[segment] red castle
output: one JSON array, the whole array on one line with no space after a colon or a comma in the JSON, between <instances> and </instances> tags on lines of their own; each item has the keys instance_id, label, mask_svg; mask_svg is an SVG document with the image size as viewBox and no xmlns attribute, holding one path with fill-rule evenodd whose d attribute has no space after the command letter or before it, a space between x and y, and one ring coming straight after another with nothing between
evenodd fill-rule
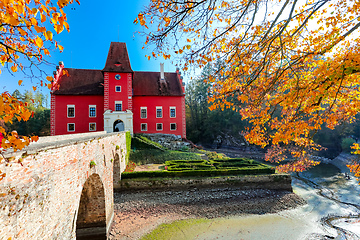
<instances>
[{"instance_id":1,"label":"red castle","mask_svg":"<svg viewBox=\"0 0 360 240\"><path fill-rule=\"evenodd\" d=\"M65 68L61 61L54 74L54 79L51 91L51 135L57 135L105 130L107 132L128 131L132 133L151 133L174 134L186 138L185 107L185 95L184 86L179 70L173 73L164 72L163 64L160 65L160 72L136 72L131 69L126 43L112 42L110 47L105 66L103 70L96 70Z\"/></svg>"}]
</instances>

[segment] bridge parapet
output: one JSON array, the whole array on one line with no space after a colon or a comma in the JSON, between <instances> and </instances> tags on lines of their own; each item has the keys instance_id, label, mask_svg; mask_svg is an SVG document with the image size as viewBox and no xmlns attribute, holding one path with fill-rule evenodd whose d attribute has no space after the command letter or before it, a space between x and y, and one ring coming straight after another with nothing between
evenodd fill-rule
<instances>
[{"instance_id":1,"label":"bridge parapet","mask_svg":"<svg viewBox=\"0 0 360 240\"><path fill-rule=\"evenodd\" d=\"M11 161L6 163L3 158L0 162L0 170L7 175L0 180L0 239L50 239L75 239L76 235L80 238L81 228L98 228L102 233L106 234L111 224L113 216L113 184L120 182L120 174L125 168L126 144L125 132L115 133L96 132L92 133L67 135L47 137L41 137L38 142L31 144L21 151L15 152L9 151L3 155Z\"/></svg>"}]
</instances>

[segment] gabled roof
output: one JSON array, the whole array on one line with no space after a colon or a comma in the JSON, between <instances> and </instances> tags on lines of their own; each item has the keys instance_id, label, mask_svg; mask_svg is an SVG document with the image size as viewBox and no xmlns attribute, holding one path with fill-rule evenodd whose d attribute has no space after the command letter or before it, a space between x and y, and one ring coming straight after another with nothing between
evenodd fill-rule
<instances>
[{"instance_id":1,"label":"gabled roof","mask_svg":"<svg viewBox=\"0 0 360 240\"><path fill-rule=\"evenodd\" d=\"M102 70L72 69L74 68L63 68L69 73L62 76L59 81L60 86L58 90L55 90L53 94L58 95L104 95L103 78Z\"/></svg>"},{"instance_id":2,"label":"gabled roof","mask_svg":"<svg viewBox=\"0 0 360 240\"><path fill-rule=\"evenodd\" d=\"M105 66L103 70L103 71L110 72L127 72L125 73L133 72L130 63L127 49L125 43L115 42L111 42Z\"/></svg>"},{"instance_id":3,"label":"gabled roof","mask_svg":"<svg viewBox=\"0 0 360 240\"><path fill-rule=\"evenodd\" d=\"M131 68L129 59L125 43L112 42L109 51L104 70L90 70L82 69L64 68L69 74L61 76L58 82L60 86L59 89L54 91L53 94L58 95L104 95L104 89L103 82L104 84L103 71L112 72L120 72L133 73L133 90L134 96L183 96L184 94L177 73L164 73L165 81L160 81L160 72L133 72Z\"/></svg>"},{"instance_id":4,"label":"gabled roof","mask_svg":"<svg viewBox=\"0 0 360 240\"><path fill-rule=\"evenodd\" d=\"M134 96L183 96L182 87L178 79L177 73L170 73L166 72L164 73L166 84L160 83L160 72L134 72L133 83L133 88Z\"/></svg>"}]
</instances>

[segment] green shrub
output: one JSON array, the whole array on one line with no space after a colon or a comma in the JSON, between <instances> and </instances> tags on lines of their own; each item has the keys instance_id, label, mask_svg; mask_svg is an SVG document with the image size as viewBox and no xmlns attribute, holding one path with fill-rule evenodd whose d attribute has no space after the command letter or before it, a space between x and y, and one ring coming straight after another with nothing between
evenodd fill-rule
<instances>
[{"instance_id":1,"label":"green shrub","mask_svg":"<svg viewBox=\"0 0 360 240\"><path fill-rule=\"evenodd\" d=\"M146 178L169 177L211 177L220 176L243 175L267 174L274 174L276 169L266 166L258 166L256 167L248 167L233 169L229 169L207 170L194 170L172 171L148 171L138 172L126 173L122 173L122 179Z\"/></svg>"},{"instance_id":2,"label":"green shrub","mask_svg":"<svg viewBox=\"0 0 360 240\"><path fill-rule=\"evenodd\" d=\"M155 163L160 164L164 163L166 162L164 161L181 159L186 160L201 160L201 158L199 154L189 152L169 151L164 151L157 149L149 149L145 150L134 150L130 155L130 160L134 162L138 165Z\"/></svg>"},{"instance_id":3,"label":"green shrub","mask_svg":"<svg viewBox=\"0 0 360 240\"><path fill-rule=\"evenodd\" d=\"M214 159L209 162L245 162L251 164L255 162L255 163L259 163L255 161L256 160L245 158L228 158L226 159Z\"/></svg>"},{"instance_id":4,"label":"green shrub","mask_svg":"<svg viewBox=\"0 0 360 240\"><path fill-rule=\"evenodd\" d=\"M138 134L133 137L132 146L131 144L132 149L140 149L138 150L145 149L156 149L165 150L165 148L161 145L160 144L153 141L141 135Z\"/></svg>"},{"instance_id":5,"label":"green shrub","mask_svg":"<svg viewBox=\"0 0 360 240\"><path fill-rule=\"evenodd\" d=\"M342 138L341 146L343 151L347 152L351 152L351 147L355 142L355 140L351 138L344 138L343 140Z\"/></svg>"},{"instance_id":6,"label":"green shrub","mask_svg":"<svg viewBox=\"0 0 360 240\"><path fill-rule=\"evenodd\" d=\"M166 165L168 166L173 165L185 163L191 164L189 163L207 163L207 161L205 160L168 160L170 161L166 161L165 164Z\"/></svg>"},{"instance_id":7,"label":"green shrub","mask_svg":"<svg viewBox=\"0 0 360 240\"><path fill-rule=\"evenodd\" d=\"M184 146L180 149L180 151L187 152L191 149L188 148L190 147Z\"/></svg>"},{"instance_id":8,"label":"green shrub","mask_svg":"<svg viewBox=\"0 0 360 240\"><path fill-rule=\"evenodd\" d=\"M206 153L205 153L209 160L220 159L230 159L224 155L225 154L219 153L214 152L206 151Z\"/></svg>"},{"instance_id":9,"label":"green shrub","mask_svg":"<svg viewBox=\"0 0 360 240\"><path fill-rule=\"evenodd\" d=\"M204 164L181 164L177 165L171 165L167 167L167 170L170 171L176 171L193 170L212 169L215 169L215 167L210 165Z\"/></svg>"}]
</instances>

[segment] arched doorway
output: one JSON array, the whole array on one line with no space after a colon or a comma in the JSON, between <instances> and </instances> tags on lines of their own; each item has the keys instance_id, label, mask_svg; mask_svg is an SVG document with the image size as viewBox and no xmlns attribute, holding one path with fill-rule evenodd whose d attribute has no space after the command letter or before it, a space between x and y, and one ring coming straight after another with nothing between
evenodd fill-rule
<instances>
[{"instance_id":1,"label":"arched doorway","mask_svg":"<svg viewBox=\"0 0 360 240\"><path fill-rule=\"evenodd\" d=\"M124 122L120 120L116 120L113 125L113 132L117 132L124 131Z\"/></svg>"},{"instance_id":2,"label":"arched doorway","mask_svg":"<svg viewBox=\"0 0 360 240\"><path fill-rule=\"evenodd\" d=\"M76 236L77 240L94 239L107 239L106 234L106 219L105 200L105 196L103 184L98 174L92 174L86 181L83 188L81 195L76 224Z\"/></svg>"}]
</instances>

